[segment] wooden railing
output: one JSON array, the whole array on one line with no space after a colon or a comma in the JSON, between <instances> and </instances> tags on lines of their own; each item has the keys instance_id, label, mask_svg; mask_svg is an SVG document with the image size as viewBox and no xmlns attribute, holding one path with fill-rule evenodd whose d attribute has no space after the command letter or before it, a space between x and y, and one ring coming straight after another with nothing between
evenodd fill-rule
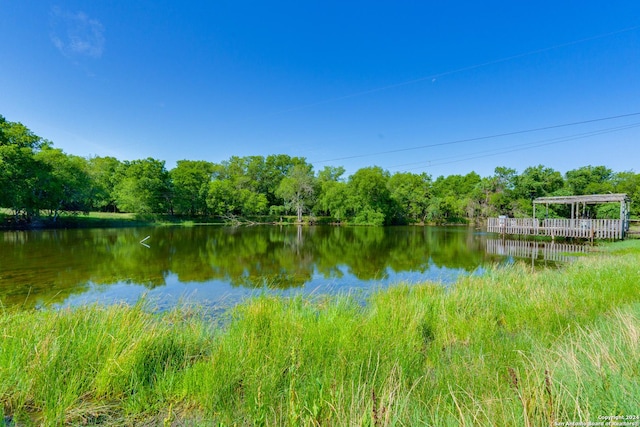
<instances>
[{"instance_id":1,"label":"wooden railing","mask_svg":"<svg viewBox=\"0 0 640 427\"><path fill-rule=\"evenodd\" d=\"M617 219L547 219L543 220L541 225L539 219L527 218L488 218L487 232L517 235L543 235L591 239L624 239L624 221Z\"/></svg>"},{"instance_id":2,"label":"wooden railing","mask_svg":"<svg viewBox=\"0 0 640 427\"><path fill-rule=\"evenodd\" d=\"M547 235L568 237L572 237L594 239L623 239L623 221L611 219L544 219L543 224Z\"/></svg>"},{"instance_id":3,"label":"wooden railing","mask_svg":"<svg viewBox=\"0 0 640 427\"><path fill-rule=\"evenodd\" d=\"M507 218L501 217L499 218L488 218L488 222L487 231L504 234L518 234L533 235L538 234L538 231L540 224L538 219L528 218Z\"/></svg>"}]
</instances>

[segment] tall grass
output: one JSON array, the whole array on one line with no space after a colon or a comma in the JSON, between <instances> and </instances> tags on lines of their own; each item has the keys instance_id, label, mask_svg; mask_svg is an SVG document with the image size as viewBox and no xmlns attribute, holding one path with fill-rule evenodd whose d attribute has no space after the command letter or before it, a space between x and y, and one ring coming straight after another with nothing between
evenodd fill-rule
<instances>
[{"instance_id":1,"label":"tall grass","mask_svg":"<svg viewBox=\"0 0 640 427\"><path fill-rule=\"evenodd\" d=\"M517 425L534 426L573 421L598 421L599 416L634 415L640 394L640 294L638 290L640 246L626 243L603 254L582 259L561 270L534 272L524 266L490 271L481 277L466 277L447 290L434 284L411 286L404 284L377 292L364 304L349 295L283 298L260 296L229 311L222 325L213 324L204 312L185 307L158 315L143 303L133 306L88 306L75 309L31 311L3 310L0 315L0 399L5 416L24 424L155 425L350 425L376 426L391 425Z\"/></svg>"}]
</instances>

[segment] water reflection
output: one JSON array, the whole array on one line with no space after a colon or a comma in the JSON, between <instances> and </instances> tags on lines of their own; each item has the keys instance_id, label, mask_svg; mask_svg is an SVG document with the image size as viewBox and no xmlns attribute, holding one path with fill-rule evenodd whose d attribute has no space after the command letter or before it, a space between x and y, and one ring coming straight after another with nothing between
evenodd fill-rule
<instances>
[{"instance_id":1,"label":"water reflection","mask_svg":"<svg viewBox=\"0 0 640 427\"><path fill-rule=\"evenodd\" d=\"M347 288L363 288L407 280L454 280L458 274L472 272L485 264L498 262L503 257L488 252L485 237L468 228L408 227L379 228L367 227L242 227L238 228L204 226L187 228L176 227L2 232L0 236L0 300L6 305L22 304L27 305L60 303L82 295L89 299L106 295L122 295L125 300L133 288L147 290L155 294L167 293L176 294L193 291L216 298L222 295L244 295L255 289L312 289L322 285L338 291ZM144 246L139 242L149 236Z\"/></svg>"},{"instance_id":2,"label":"water reflection","mask_svg":"<svg viewBox=\"0 0 640 427\"><path fill-rule=\"evenodd\" d=\"M573 262L579 255L589 252L589 246L578 244L550 242L543 242L523 240L491 239L487 239L487 251L488 253L517 258L525 258L530 260L534 263L545 262L562 263Z\"/></svg>"}]
</instances>

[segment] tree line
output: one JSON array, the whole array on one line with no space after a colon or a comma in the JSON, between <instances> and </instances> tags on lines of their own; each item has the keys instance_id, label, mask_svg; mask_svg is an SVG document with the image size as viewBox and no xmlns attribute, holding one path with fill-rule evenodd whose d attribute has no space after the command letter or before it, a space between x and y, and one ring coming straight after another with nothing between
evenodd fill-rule
<instances>
[{"instance_id":1,"label":"tree line","mask_svg":"<svg viewBox=\"0 0 640 427\"><path fill-rule=\"evenodd\" d=\"M427 173L416 174L408 172L391 173L378 166L364 167L347 177L342 166L326 166L317 172L305 158L279 154L264 156L234 156L220 163L198 160L180 160L172 170L167 170L164 161L152 158L122 161L112 157L81 157L65 153L51 142L36 135L21 123L8 121L0 114L0 206L10 210L13 221L27 222L45 216L54 221L64 212L131 212L139 214L165 214L194 217L249 218L261 217L278 218L291 214L299 222L321 218L336 223L370 225L443 223L466 222L498 215L525 217L532 215L532 199L543 196L607 193L627 193L632 199L632 215L640 215L640 175L631 171L615 172L604 166L586 166L563 173L542 165L528 167L521 173L509 167L496 167L493 176L483 177L474 172L463 175L438 176L435 180ZM613 205L589 207L586 214L595 218L618 218L619 208ZM559 206L538 215L566 216L566 207Z\"/></svg>"}]
</instances>

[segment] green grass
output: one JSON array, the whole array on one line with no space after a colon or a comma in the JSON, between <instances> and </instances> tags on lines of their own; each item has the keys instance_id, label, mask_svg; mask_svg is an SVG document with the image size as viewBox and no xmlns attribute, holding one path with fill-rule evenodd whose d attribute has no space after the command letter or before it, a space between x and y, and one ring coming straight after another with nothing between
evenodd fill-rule
<instances>
[{"instance_id":1,"label":"green grass","mask_svg":"<svg viewBox=\"0 0 640 427\"><path fill-rule=\"evenodd\" d=\"M180 226L191 227L197 225L223 225L264 224L286 224L295 225L297 217L282 215L266 215L241 218L235 223L227 218L215 216L206 217L198 216L159 214L143 214L102 212L76 213L62 212L55 222L43 212L41 216L35 219L29 224L19 224L20 227L29 226L39 228L93 228L116 227L147 226ZM15 226L9 222L11 211L5 208L0 208L0 227L10 228ZM303 219L303 224L330 224L330 217L317 217L311 218L306 215Z\"/></svg>"},{"instance_id":2,"label":"green grass","mask_svg":"<svg viewBox=\"0 0 640 427\"><path fill-rule=\"evenodd\" d=\"M144 302L135 306L86 306L69 311L0 309L0 410L22 425L213 425L320 425L545 426L560 422L597 422L599 416L636 415L640 393L640 269L640 240L605 245L600 253L581 259L561 270L534 271L523 265L489 272L480 277L465 277L448 289L435 285L400 285L373 294L365 305L348 295L284 298L260 296L230 310L222 323L213 323L204 310L182 307L166 313L154 313Z\"/></svg>"}]
</instances>

